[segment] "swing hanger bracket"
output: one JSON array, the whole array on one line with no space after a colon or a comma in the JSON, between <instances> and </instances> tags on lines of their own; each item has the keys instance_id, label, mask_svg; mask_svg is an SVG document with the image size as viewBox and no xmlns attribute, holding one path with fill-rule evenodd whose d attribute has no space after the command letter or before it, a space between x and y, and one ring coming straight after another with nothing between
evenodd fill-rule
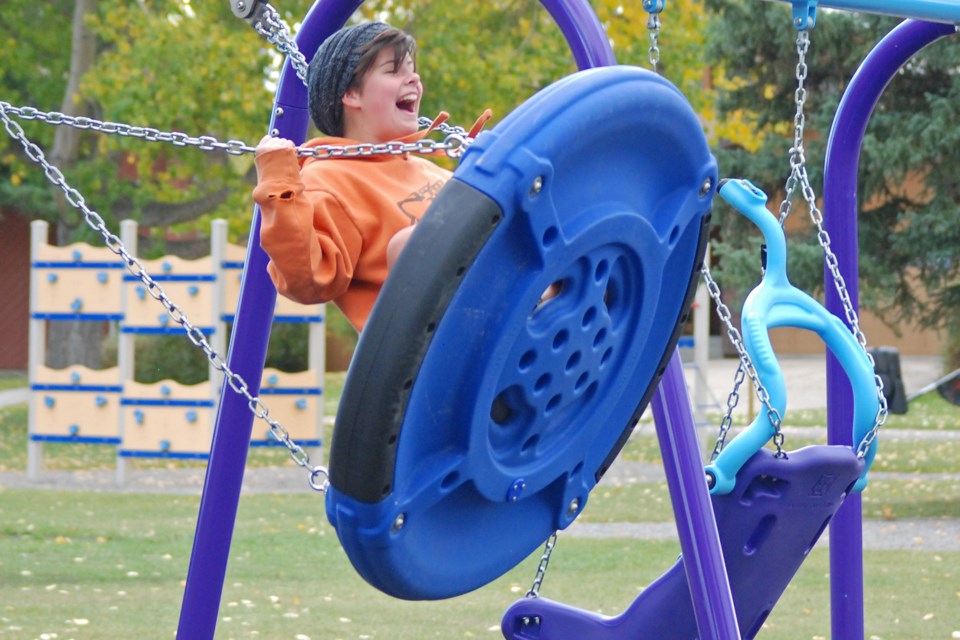
<instances>
[{"instance_id":1,"label":"swing hanger bracket","mask_svg":"<svg viewBox=\"0 0 960 640\"><path fill-rule=\"evenodd\" d=\"M230 0L231 9L235 16L252 24L261 18L267 7L267 3L263 0Z\"/></svg>"},{"instance_id":2,"label":"swing hanger bracket","mask_svg":"<svg viewBox=\"0 0 960 640\"><path fill-rule=\"evenodd\" d=\"M643 0L642 5L643 9L648 13L653 14L659 14L664 10L665 6L665 0Z\"/></svg>"},{"instance_id":3,"label":"swing hanger bracket","mask_svg":"<svg viewBox=\"0 0 960 640\"><path fill-rule=\"evenodd\" d=\"M813 29L816 22L817 4L818 0L791 0L792 8L792 23L795 29L799 31Z\"/></svg>"}]
</instances>

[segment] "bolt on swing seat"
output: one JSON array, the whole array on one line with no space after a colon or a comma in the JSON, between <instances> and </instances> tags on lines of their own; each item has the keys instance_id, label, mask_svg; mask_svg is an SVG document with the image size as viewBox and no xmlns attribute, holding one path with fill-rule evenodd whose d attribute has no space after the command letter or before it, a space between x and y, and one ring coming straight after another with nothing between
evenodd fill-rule
<instances>
[{"instance_id":1,"label":"bolt on swing seat","mask_svg":"<svg viewBox=\"0 0 960 640\"><path fill-rule=\"evenodd\" d=\"M856 446L871 432L879 405L872 366L847 326L808 295L792 286L786 276L786 247L783 231L772 214L765 208L766 195L747 181L723 181L718 193L761 228L767 245L767 266L762 283L751 292L742 309L744 344L770 397L770 403L782 416L786 408L786 391L781 370L769 340L768 329L781 326L799 327L818 333L840 362L853 388L855 408L852 428L854 447L820 445L810 446L779 456L764 446L777 431L765 411L706 468L713 485L711 498L738 623L743 639L755 638L779 598L849 493L863 489L876 446L875 440L862 460ZM558 640L644 638L663 640L696 640L699 635L682 557L671 569L647 587L621 615L608 617L542 598L520 600L507 610L502 622L503 635L510 640Z\"/></svg>"},{"instance_id":2,"label":"bolt on swing seat","mask_svg":"<svg viewBox=\"0 0 960 640\"><path fill-rule=\"evenodd\" d=\"M538 93L471 146L454 175L417 226L379 296L350 366L332 439L327 513L349 558L365 580L388 594L405 599L437 599L458 595L489 583L529 555L555 530L567 527L583 509L589 494L622 447L651 396L686 319L705 247L717 172L699 121L684 96L664 78L634 67L608 67L575 73Z\"/></svg>"}]
</instances>

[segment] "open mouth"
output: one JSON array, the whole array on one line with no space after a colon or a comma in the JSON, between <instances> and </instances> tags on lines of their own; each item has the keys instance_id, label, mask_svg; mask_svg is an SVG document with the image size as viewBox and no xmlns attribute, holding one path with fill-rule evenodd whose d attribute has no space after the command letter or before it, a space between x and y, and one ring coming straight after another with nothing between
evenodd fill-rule
<instances>
[{"instance_id":1,"label":"open mouth","mask_svg":"<svg viewBox=\"0 0 960 640\"><path fill-rule=\"evenodd\" d=\"M403 98L396 103L397 108L403 111L410 113L415 113L417 105L417 100L415 96L411 96Z\"/></svg>"}]
</instances>

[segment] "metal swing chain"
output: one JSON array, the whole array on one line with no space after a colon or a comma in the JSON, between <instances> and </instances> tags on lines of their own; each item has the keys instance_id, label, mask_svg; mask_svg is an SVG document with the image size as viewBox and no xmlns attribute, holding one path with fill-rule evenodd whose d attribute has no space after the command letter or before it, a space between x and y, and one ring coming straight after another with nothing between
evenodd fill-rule
<instances>
[{"instance_id":1,"label":"metal swing chain","mask_svg":"<svg viewBox=\"0 0 960 640\"><path fill-rule=\"evenodd\" d=\"M660 15L665 6L665 0L643 0L642 5L644 10L648 12L648 17L646 25L650 41L650 46L648 49L648 60L654 73L658 73L658 66L660 59L659 39L661 30L661 20Z\"/></svg>"},{"instance_id":2,"label":"metal swing chain","mask_svg":"<svg viewBox=\"0 0 960 640\"><path fill-rule=\"evenodd\" d=\"M782 227L791 212L793 195L798 185L803 189L801 173L805 174L804 130L805 126L805 117L804 110L807 92L805 86L808 70L806 62L806 57L810 44L809 31L803 30L798 33L797 42L798 61L795 71L795 77L797 81L797 87L795 91L794 142L789 151L790 173L785 185L785 196L780 206L779 213L780 223Z\"/></svg>"},{"instance_id":3,"label":"metal swing chain","mask_svg":"<svg viewBox=\"0 0 960 640\"><path fill-rule=\"evenodd\" d=\"M650 46L648 50L648 60L654 73L658 73L658 66L660 59L660 55L659 40L661 28L661 21L659 12L651 12L648 16L647 25L646 23L650 41Z\"/></svg>"},{"instance_id":4,"label":"metal swing chain","mask_svg":"<svg viewBox=\"0 0 960 640\"><path fill-rule=\"evenodd\" d=\"M544 550L539 562L533 583L530 589L525 594L525 598L537 598L548 568L551 556L558 539L558 533L554 531L546 541Z\"/></svg>"},{"instance_id":5,"label":"metal swing chain","mask_svg":"<svg viewBox=\"0 0 960 640\"><path fill-rule=\"evenodd\" d=\"M739 361L732 390L727 399L726 409L711 456L711 463L720 454L733 424L732 414L740 399L739 390L747 375L751 378L758 397L767 409L767 414L775 432L773 439L777 457L782 457L784 437L781 428L782 418L778 410L771 405L768 391L764 387L744 346L740 332L733 325L731 312L722 300L719 286L713 278L706 264L701 271L710 296L714 300L719 318L726 326L728 338L738 351ZM647 27L652 42L647 54L653 70L657 72L660 58L659 39L661 28L660 14L665 6L664 0L643 0L643 8L649 12Z\"/></svg>"},{"instance_id":6,"label":"metal swing chain","mask_svg":"<svg viewBox=\"0 0 960 640\"><path fill-rule=\"evenodd\" d=\"M129 254L118 236L108 230L101 216L87 206L82 195L67 183L61 171L47 161L41 149L27 138L20 124L10 118L5 109L0 108L0 118L8 134L20 143L29 159L40 165L49 181L62 191L68 203L81 212L86 223L101 235L107 248L120 257L128 271L142 282L151 296L162 304L170 316L184 329L189 340L203 351L210 363L224 375L230 387L239 394L243 395L255 417L265 420L270 426L271 434L287 448L294 462L309 472L309 484L316 491L325 492L330 483L327 469L321 466L311 466L308 453L294 442L286 429L269 415L269 411L259 398L252 395L245 380L231 370L224 359L208 343L201 330L191 323L183 312L145 270L139 260Z\"/></svg>"},{"instance_id":7,"label":"metal swing chain","mask_svg":"<svg viewBox=\"0 0 960 640\"><path fill-rule=\"evenodd\" d=\"M166 143L181 147L194 147L206 152L223 151L231 155L241 155L255 152L257 148L242 141L233 139L224 142L211 135L192 136L185 133L162 131L154 128L100 120L81 116L73 116L59 112L45 112L29 106L17 107L0 100L0 112L26 120L36 120L52 125L59 125L147 141ZM352 145L321 145L296 148L297 157L309 157L319 159L355 158L376 155L402 155L408 153L432 155L442 152L451 158L459 158L471 144L473 140L462 127L444 124L438 125L437 130L445 136L442 141L424 139L413 142L363 143ZM432 121L428 118L421 118L419 125L428 127Z\"/></svg>"},{"instance_id":8,"label":"metal swing chain","mask_svg":"<svg viewBox=\"0 0 960 640\"><path fill-rule=\"evenodd\" d=\"M831 248L831 239L823 224L823 215L816 202L816 195L808 178L803 142L804 122L804 107L806 99L806 91L804 84L807 74L806 56L810 42L808 29L798 32L797 42L798 62L796 73L798 84L795 96L797 111L795 118L795 134L794 145L790 151L791 174L786 186L788 200L795 186L800 186L803 198L808 207L810 216L817 230L817 240L823 251L825 263L831 274L835 289L842 303L846 322L871 365L875 370L875 360L868 350L866 337L861 329L857 312L854 308L844 277L840 272L838 259ZM884 387L881 377L876 372L874 378L879 404L874 425L857 447L857 457L863 459L887 418L888 404L883 391ZM785 205L781 205L781 226L791 210L789 202L785 201Z\"/></svg>"},{"instance_id":9,"label":"metal swing chain","mask_svg":"<svg viewBox=\"0 0 960 640\"><path fill-rule=\"evenodd\" d=\"M711 456L712 462L723 449L727 435L732 425L732 413L739 400L739 388L746 374L751 380L758 398L767 410L767 416L774 429L773 442L776 448L776 457L783 457L784 435L781 428L782 417L778 410L771 405L769 393L761 382L750 357L744 345L740 331L733 325L731 312L722 300L719 286L713 278L707 265L704 265L701 270L709 294L717 309L717 314L726 327L728 338L738 351L739 363L735 378L735 383L727 401L727 410L721 423L720 431Z\"/></svg>"},{"instance_id":10,"label":"metal swing chain","mask_svg":"<svg viewBox=\"0 0 960 640\"><path fill-rule=\"evenodd\" d=\"M308 63L292 37L289 29L276 9L268 3L257 0L249 0L257 4L256 14L248 20L255 31L289 58L297 76L306 84L307 78Z\"/></svg>"}]
</instances>

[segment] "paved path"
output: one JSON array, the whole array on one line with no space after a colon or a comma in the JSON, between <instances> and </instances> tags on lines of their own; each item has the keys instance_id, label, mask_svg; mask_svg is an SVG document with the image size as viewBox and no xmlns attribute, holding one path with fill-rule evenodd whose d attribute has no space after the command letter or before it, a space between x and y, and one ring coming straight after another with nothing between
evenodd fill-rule
<instances>
[{"instance_id":1,"label":"paved path","mask_svg":"<svg viewBox=\"0 0 960 640\"><path fill-rule=\"evenodd\" d=\"M117 485L114 471L44 471L36 481L30 481L23 472L0 472L0 491L5 488L116 493L151 493L201 495L205 470L197 469L163 469L130 471L125 485ZM939 518L935 519L864 520L864 547L869 550L960 551L960 518ZM585 523L577 522L562 534L571 537L602 538L634 538L660 540L677 540L674 522L608 523ZM243 490L245 494L294 493L312 493L303 470L292 467L252 468L245 472ZM603 483L630 484L662 481L663 469L655 464L632 462L618 462L610 469ZM322 508L322 497L317 494L318 508ZM875 473L877 479L893 474Z\"/></svg>"},{"instance_id":2,"label":"paved path","mask_svg":"<svg viewBox=\"0 0 960 640\"><path fill-rule=\"evenodd\" d=\"M29 394L29 390L26 388L18 388L20 389L15 389L0 391L0 407L2 407L19 404L24 404L28 402Z\"/></svg>"},{"instance_id":3,"label":"paved path","mask_svg":"<svg viewBox=\"0 0 960 640\"><path fill-rule=\"evenodd\" d=\"M866 519L863 523L863 545L866 550L903 550L933 552L960 552L960 519L954 518L936 519L908 519L888 521ZM631 538L661 540L676 540L677 534L674 522L658 523L588 523L576 522L560 536L598 538ZM824 534L818 544L821 548L829 546L828 535Z\"/></svg>"},{"instance_id":4,"label":"paved path","mask_svg":"<svg viewBox=\"0 0 960 640\"><path fill-rule=\"evenodd\" d=\"M786 383L788 406L791 410L826 408L826 383L825 358L821 356L782 356L780 361ZM705 371L700 371L691 363L684 364L684 371L689 387L705 381L708 389L708 411L718 411L726 407L726 400L732 389L738 361L734 358L710 359ZM919 391L943 375L942 358L923 356L901 356L901 374L907 396Z\"/></svg>"}]
</instances>

